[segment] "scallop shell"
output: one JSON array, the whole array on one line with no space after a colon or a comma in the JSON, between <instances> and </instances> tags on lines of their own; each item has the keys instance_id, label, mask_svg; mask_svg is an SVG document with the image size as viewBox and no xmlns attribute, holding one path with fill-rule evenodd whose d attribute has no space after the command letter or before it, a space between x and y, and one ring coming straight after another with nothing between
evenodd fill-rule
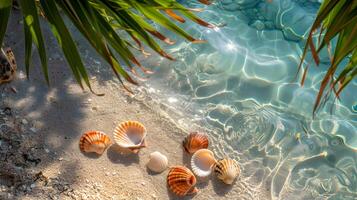
<instances>
[{"instance_id":1,"label":"scallop shell","mask_svg":"<svg viewBox=\"0 0 357 200\"><path fill-rule=\"evenodd\" d=\"M213 167L216 162L213 152L207 149L200 149L194 153L191 159L191 166L193 173L199 177L205 177L209 176L212 173Z\"/></svg>"},{"instance_id":2,"label":"scallop shell","mask_svg":"<svg viewBox=\"0 0 357 200\"><path fill-rule=\"evenodd\" d=\"M147 162L147 166L151 171L159 173L163 172L167 167L168 165L168 160L166 156L157 151L154 152L149 155L150 159L148 163Z\"/></svg>"},{"instance_id":3,"label":"scallop shell","mask_svg":"<svg viewBox=\"0 0 357 200\"><path fill-rule=\"evenodd\" d=\"M120 124L115 128L114 133L114 137L115 141L121 148L128 149L134 153L138 153L140 149L146 147L145 141L146 133L146 129L140 122L134 121L127 121Z\"/></svg>"},{"instance_id":4,"label":"scallop shell","mask_svg":"<svg viewBox=\"0 0 357 200\"><path fill-rule=\"evenodd\" d=\"M237 162L238 161L236 161L232 159L222 159L217 162L214 168L215 173L216 173L218 178L222 180L224 183L228 184L232 184L237 177L239 176L240 172L240 168Z\"/></svg>"},{"instance_id":5,"label":"scallop shell","mask_svg":"<svg viewBox=\"0 0 357 200\"><path fill-rule=\"evenodd\" d=\"M198 192L198 189L195 187L196 183L196 178L192 172L187 168L183 166L175 166L170 169L170 170L167 177L167 182L171 191L173 191L176 195L180 196L184 196L189 194L193 194Z\"/></svg>"},{"instance_id":6,"label":"scallop shell","mask_svg":"<svg viewBox=\"0 0 357 200\"><path fill-rule=\"evenodd\" d=\"M12 81L15 77L16 75L16 71L17 67L16 62L13 51L12 52L11 48L7 48L4 52L4 50L5 49L1 48L0 53L0 84Z\"/></svg>"},{"instance_id":7,"label":"scallop shell","mask_svg":"<svg viewBox=\"0 0 357 200\"><path fill-rule=\"evenodd\" d=\"M111 141L109 137L104 133L99 131L88 131L81 136L79 143L80 150L83 152L94 152L101 155L106 149L108 147L111 145Z\"/></svg>"},{"instance_id":8,"label":"scallop shell","mask_svg":"<svg viewBox=\"0 0 357 200\"><path fill-rule=\"evenodd\" d=\"M208 136L204 133L198 132L191 132L183 141L183 146L186 151L187 152L191 154L192 154L199 150L200 149L207 149L209 144Z\"/></svg>"}]
</instances>

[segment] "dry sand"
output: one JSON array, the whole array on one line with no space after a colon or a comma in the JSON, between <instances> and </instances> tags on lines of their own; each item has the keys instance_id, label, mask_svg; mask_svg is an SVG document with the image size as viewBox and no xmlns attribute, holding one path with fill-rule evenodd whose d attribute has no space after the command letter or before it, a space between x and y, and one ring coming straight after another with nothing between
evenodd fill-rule
<instances>
[{"instance_id":1,"label":"dry sand","mask_svg":"<svg viewBox=\"0 0 357 200\"><path fill-rule=\"evenodd\" d=\"M151 152L159 151L168 157L170 165L184 165L189 166L189 156L183 152L181 144L182 140L187 133L179 128L156 110L151 109L142 102L130 97L110 75L104 73L91 81L95 91L106 93L102 98L87 92L83 92L73 79L66 63L62 58L51 58L49 62L51 86L47 86L40 71L40 63L36 52L33 61L33 68L29 81L24 75L24 45L22 27L19 14L15 10L15 16L11 21L5 43L13 48L18 62L18 76L16 80L1 87L3 89L2 104L17 110L21 120L26 119L35 132L33 137L40 153L41 162L37 166L29 168L35 172L42 172L44 177L52 181L52 189L36 183L31 190L10 199L135 199L179 199L167 189L166 178L168 171L158 174L149 173L145 165ZM148 147L142 150L139 154L121 155L112 146L101 157L87 157L79 151L78 142L82 133L89 130L99 130L111 135L116 124L126 120L139 120L146 126L148 132L147 139ZM238 199L240 193L246 193L242 199L257 199L257 197L247 195L247 187L238 182L233 186L226 186L214 177L210 179L198 182L199 193L185 199ZM47 48L52 51L58 51L57 47L49 45L55 45L51 40ZM11 91L11 87L16 88L17 94ZM43 34L49 35L48 29Z\"/></svg>"}]
</instances>

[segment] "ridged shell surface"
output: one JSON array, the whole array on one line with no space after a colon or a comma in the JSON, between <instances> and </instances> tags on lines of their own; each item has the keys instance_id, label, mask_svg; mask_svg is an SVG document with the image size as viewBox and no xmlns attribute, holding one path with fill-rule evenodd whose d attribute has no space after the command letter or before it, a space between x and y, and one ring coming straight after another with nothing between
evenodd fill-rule
<instances>
[{"instance_id":1,"label":"ridged shell surface","mask_svg":"<svg viewBox=\"0 0 357 200\"><path fill-rule=\"evenodd\" d=\"M209 144L208 136L204 133L200 132L191 132L183 141L183 146L186 151L187 152L191 154L192 154L201 149L207 149Z\"/></svg>"},{"instance_id":2,"label":"ridged shell surface","mask_svg":"<svg viewBox=\"0 0 357 200\"><path fill-rule=\"evenodd\" d=\"M13 51L12 52L11 48L8 48L4 51L5 50L0 47L0 84L12 81L15 78L16 74L17 67L16 62Z\"/></svg>"},{"instance_id":3,"label":"ridged shell surface","mask_svg":"<svg viewBox=\"0 0 357 200\"><path fill-rule=\"evenodd\" d=\"M237 162L238 161L236 161L232 159L222 159L217 162L214 168L214 170L218 178L221 179L224 183L228 184L232 184L236 178L240 175L240 168Z\"/></svg>"},{"instance_id":4,"label":"ridged shell surface","mask_svg":"<svg viewBox=\"0 0 357 200\"><path fill-rule=\"evenodd\" d=\"M168 160L166 156L157 151L152 153L151 153L149 157L149 163L148 161L147 166L151 171L159 173L163 172L168 166Z\"/></svg>"},{"instance_id":5,"label":"ridged shell surface","mask_svg":"<svg viewBox=\"0 0 357 200\"><path fill-rule=\"evenodd\" d=\"M194 153L191 159L191 166L193 173L199 177L206 177L210 175L212 172L214 164L215 166L216 160L213 153L213 152L207 149L200 149Z\"/></svg>"},{"instance_id":6,"label":"ridged shell surface","mask_svg":"<svg viewBox=\"0 0 357 200\"><path fill-rule=\"evenodd\" d=\"M114 139L115 141L120 147L130 149L132 152L137 153L141 148L146 147L145 141L146 133L146 129L142 123L135 121L127 121L120 124L115 128L114 133Z\"/></svg>"},{"instance_id":7,"label":"ridged shell surface","mask_svg":"<svg viewBox=\"0 0 357 200\"><path fill-rule=\"evenodd\" d=\"M107 148L111 145L111 141L109 137L104 133L99 131L88 131L81 136L79 143L80 150L83 152L94 152L101 155L106 149Z\"/></svg>"},{"instance_id":8,"label":"ridged shell surface","mask_svg":"<svg viewBox=\"0 0 357 200\"><path fill-rule=\"evenodd\" d=\"M174 193L179 196L183 196L196 193L198 191L196 187L195 188L196 183L196 179L193 173L187 168L183 166L176 166L171 168L168 174L167 178L167 182L170 189Z\"/></svg>"}]
</instances>

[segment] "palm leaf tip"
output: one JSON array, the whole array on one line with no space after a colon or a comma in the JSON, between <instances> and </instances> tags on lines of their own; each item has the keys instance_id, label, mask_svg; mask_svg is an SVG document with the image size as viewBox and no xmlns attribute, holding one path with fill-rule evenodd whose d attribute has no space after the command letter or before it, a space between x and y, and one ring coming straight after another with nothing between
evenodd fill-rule
<instances>
[{"instance_id":1,"label":"palm leaf tip","mask_svg":"<svg viewBox=\"0 0 357 200\"><path fill-rule=\"evenodd\" d=\"M312 57L317 66L320 62L319 54L323 49L327 47L330 59L330 65L321 83L315 102L313 109L313 115L324 105L333 93L338 100L342 90L357 76L357 13L356 1L347 1L331 0L329 1L324 1L321 6L308 36L298 69L300 70L309 48L311 52ZM320 32L318 36L317 44L314 44L314 34L320 27ZM308 67L305 68L302 82L302 84L305 80ZM345 65L342 65L343 61L347 59L351 55L352 55L349 62ZM334 49L334 53L331 53L331 49ZM332 43L333 48L330 47ZM333 41L337 38L336 42Z\"/></svg>"},{"instance_id":2,"label":"palm leaf tip","mask_svg":"<svg viewBox=\"0 0 357 200\"><path fill-rule=\"evenodd\" d=\"M154 24L156 24L194 43L203 43L205 41L194 38L174 22L184 23L189 20L206 27L214 27L214 26L197 17L190 11L203 11L200 9L190 9L185 7L173 0L132 0L128 1L122 0L115 1L111 0L93 0L89 1L73 0L19 0L21 10L24 17L25 49L25 64L27 76L29 75L32 53L32 44L34 43L38 49L42 66L43 72L47 82L49 82L47 57L45 43L43 38L38 16L40 11L50 25L51 30L63 52L75 79L81 87L87 86L91 92L97 95L104 95L95 93L92 89L87 71L82 61L76 44L67 25L64 21L62 13L64 13L76 28L88 41L97 52L111 67L115 75L123 85L126 90L132 92L129 88L125 86L123 80L133 84L138 84L132 75L141 80L144 80L137 71L141 70L145 74L152 74L152 71L142 66L135 57L131 50L138 50L146 56L151 55L144 50L144 45L160 55L171 60L175 60L173 57L164 51L155 39L157 38L170 45L174 44L175 42L158 31ZM0 0L0 44L5 33L12 0ZM128 33L132 40L123 38L118 30ZM200 2L208 5L212 2L203 0ZM8 6L3 6L6 2ZM150 20L155 23L149 23ZM127 68L123 68L124 64Z\"/></svg>"},{"instance_id":3,"label":"palm leaf tip","mask_svg":"<svg viewBox=\"0 0 357 200\"><path fill-rule=\"evenodd\" d=\"M209 0L200 0L198 1L206 5L210 5L212 2Z\"/></svg>"}]
</instances>

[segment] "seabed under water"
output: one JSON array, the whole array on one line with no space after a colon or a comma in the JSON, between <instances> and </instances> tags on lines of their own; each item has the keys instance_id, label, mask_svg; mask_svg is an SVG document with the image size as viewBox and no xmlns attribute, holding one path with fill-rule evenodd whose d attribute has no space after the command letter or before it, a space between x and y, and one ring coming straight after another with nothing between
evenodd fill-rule
<instances>
[{"instance_id":1,"label":"seabed under water","mask_svg":"<svg viewBox=\"0 0 357 200\"><path fill-rule=\"evenodd\" d=\"M344 91L339 102L335 102L333 113L330 112L333 99L319 112L316 118L312 118L312 107L322 78L329 63L328 51L323 52L320 67L311 67L303 87L299 83L303 72L297 75L297 68L304 44L304 39L313 21L321 2L317 0L223 0L206 7L204 12L198 14L207 21L225 26L213 29L207 29L186 21L185 29L198 38L208 40L207 44L192 44L174 36L170 32L161 31L178 42L174 45L164 48L178 60L173 62L153 56L143 59L143 64L156 72L141 90L143 94L142 98L150 103L158 105L180 126L188 130L199 129L207 131L214 142L213 151L220 157L232 157L239 161L243 170L242 180L253 188L248 192L263 190L268 190L272 199L357 199L357 115L350 106L356 105L357 93L357 84L356 80ZM203 7L196 1L184 1L188 7ZM240 197L253 196L247 192Z\"/></svg>"}]
</instances>

